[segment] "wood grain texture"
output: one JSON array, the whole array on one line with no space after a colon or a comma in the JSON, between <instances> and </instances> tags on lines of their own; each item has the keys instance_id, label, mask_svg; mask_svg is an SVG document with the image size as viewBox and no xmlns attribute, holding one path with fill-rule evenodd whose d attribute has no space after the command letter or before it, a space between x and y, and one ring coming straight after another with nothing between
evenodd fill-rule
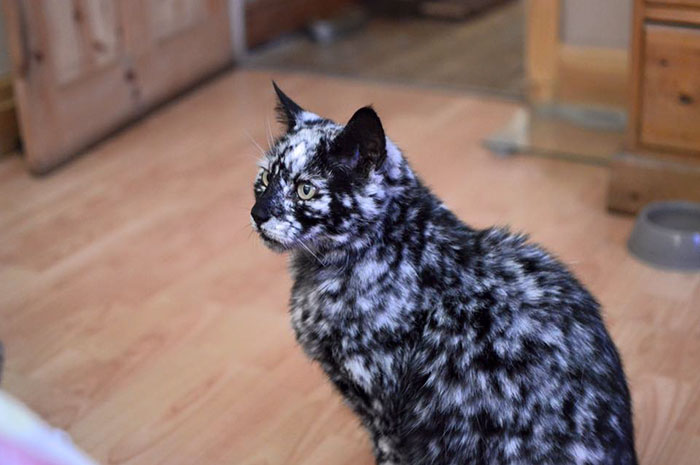
<instances>
[{"instance_id":1,"label":"wood grain texture","mask_svg":"<svg viewBox=\"0 0 700 465\"><path fill-rule=\"evenodd\" d=\"M72 0L68 2L42 2L34 0L3 1L13 68L14 90L25 154L30 170L39 173L47 171L176 92L231 63L232 56L226 0L201 2L194 0L122 0Z\"/></svg>"},{"instance_id":2,"label":"wood grain texture","mask_svg":"<svg viewBox=\"0 0 700 465\"><path fill-rule=\"evenodd\" d=\"M473 90L520 98L524 95L525 77L523 58L524 27L522 2L512 2L497 7L468 21L450 22L416 18L392 19L379 17L371 19L366 27L330 44L315 43L302 36L295 36L268 47L253 51L245 63L249 67L269 69L317 72L390 82L400 82L442 88Z\"/></svg>"},{"instance_id":3,"label":"wood grain texture","mask_svg":"<svg viewBox=\"0 0 700 465\"><path fill-rule=\"evenodd\" d=\"M700 11L695 0L677 0L648 2L644 0L635 0L633 28L634 34L631 55L629 121L626 148L631 151L657 151L663 159L665 152L673 151L690 158L700 153L700 131L695 123L698 119L700 83L698 76L700 37L697 28L700 23Z\"/></svg>"},{"instance_id":4,"label":"wood grain texture","mask_svg":"<svg viewBox=\"0 0 700 465\"><path fill-rule=\"evenodd\" d=\"M526 26L525 59L528 84L528 96L531 101L538 102L553 100L558 74L558 66L560 42L560 22L561 0L526 0Z\"/></svg>"},{"instance_id":5,"label":"wood grain texture","mask_svg":"<svg viewBox=\"0 0 700 465\"><path fill-rule=\"evenodd\" d=\"M17 149L19 141L19 131L11 81L10 76L0 76L0 157Z\"/></svg>"},{"instance_id":6,"label":"wood grain texture","mask_svg":"<svg viewBox=\"0 0 700 465\"><path fill-rule=\"evenodd\" d=\"M700 202L700 160L696 161L689 159L674 159L669 156L663 158L657 153L651 155L622 153L616 155L611 162L610 167L611 172L608 196L608 208L614 211L632 214L639 212L648 203L657 201L682 200Z\"/></svg>"},{"instance_id":7,"label":"wood grain texture","mask_svg":"<svg viewBox=\"0 0 700 465\"><path fill-rule=\"evenodd\" d=\"M700 8L700 0L646 0L650 3L672 6L691 6Z\"/></svg>"},{"instance_id":8,"label":"wood grain texture","mask_svg":"<svg viewBox=\"0 0 700 465\"><path fill-rule=\"evenodd\" d=\"M565 103L626 109L628 103L629 69L629 55L628 50L560 45L557 65L558 69L557 73L558 77L554 96L556 101Z\"/></svg>"},{"instance_id":9,"label":"wood grain texture","mask_svg":"<svg viewBox=\"0 0 700 465\"><path fill-rule=\"evenodd\" d=\"M552 101L593 106L628 108L628 76L631 62L627 50L566 44L561 40L561 13L564 6L561 0L526 0L526 66L528 86L528 96L531 102L544 103Z\"/></svg>"},{"instance_id":10,"label":"wood grain texture","mask_svg":"<svg viewBox=\"0 0 700 465\"><path fill-rule=\"evenodd\" d=\"M372 465L368 439L318 369L307 361L294 341L286 310L290 283L284 258L263 249L248 227L257 150L247 134L264 145L268 121L273 124L271 77L302 105L343 121L358 107L373 102L389 133L404 149L418 172L459 215L478 228L500 223L531 232L533 238L558 254L602 301L609 326L626 363L634 399L641 464L693 465L700 451L700 275L663 272L649 268L629 256L624 245L633 223L630 218L607 215L604 210L606 168L531 157L499 158L481 148L481 139L503 125L518 108L513 104L449 93L301 75L241 71L226 75L95 148L87 156L40 180L26 174L19 158L0 161L0 337L6 345L6 368L2 386L72 435L75 441L103 464Z\"/></svg>"},{"instance_id":11,"label":"wood grain texture","mask_svg":"<svg viewBox=\"0 0 700 465\"><path fill-rule=\"evenodd\" d=\"M645 6L644 0L634 0L633 8L632 29L632 39L629 54L630 67L628 77L629 86L628 99L628 124L625 145L628 150L636 150L639 146L639 140L642 102L641 98L642 86L641 77L644 64L644 28Z\"/></svg>"},{"instance_id":12,"label":"wood grain texture","mask_svg":"<svg viewBox=\"0 0 700 465\"><path fill-rule=\"evenodd\" d=\"M700 24L700 2L697 8L681 8L664 6L660 6L652 4L647 6L645 10L645 16L650 20L669 23L674 23L684 25L695 25Z\"/></svg>"},{"instance_id":13,"label":"wood grain texture","mask_svg":"<svg viewBox=\"0 0 700 465\"><path fill-rule=\"evenodd\" d=\"M643 73L641 141L648 146L700 153L700 30L686 27L654 25L650 24L645 26L645 38L646 42Z\"/></svg>"},{"instance_id":14,"label":"wood grain texture","mask_svg":"<svg viewBox=\"0 0 700 465\"><path fill-rule=\"evenodd\" d=\"M700 128L697 123L700 117L700 79L697 71L700 67L700 36L696 28L688 25L700 25L700 10L692 6L695 0L677 0L648 2L644 0L635 0L633 28L634 34L631 52L629 119L625 147L630 154L622 154L612 163L608 202L609 209L634 213L649 201L676 199L698 200L700 180L697 166L700 160Z\"/></svg>"}]
</instances>

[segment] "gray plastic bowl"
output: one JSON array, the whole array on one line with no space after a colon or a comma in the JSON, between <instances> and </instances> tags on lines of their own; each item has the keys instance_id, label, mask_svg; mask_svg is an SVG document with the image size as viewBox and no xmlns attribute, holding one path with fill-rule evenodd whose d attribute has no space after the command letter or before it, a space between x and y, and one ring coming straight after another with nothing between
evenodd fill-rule
<instances>
[{"instance_id":1,"label":"gray plastic bowl","mask_svg":"<svg viewBox=\"0 0 700 465\"><path fill-rule=\"evenodd\" d=\"M700 270L700 204L688 202L671 201L652 203L646 206L638 215L635 226L628 242L628 247L632 254L646 262L659 267L690 271Z\"/></svg>"}]
</instances>

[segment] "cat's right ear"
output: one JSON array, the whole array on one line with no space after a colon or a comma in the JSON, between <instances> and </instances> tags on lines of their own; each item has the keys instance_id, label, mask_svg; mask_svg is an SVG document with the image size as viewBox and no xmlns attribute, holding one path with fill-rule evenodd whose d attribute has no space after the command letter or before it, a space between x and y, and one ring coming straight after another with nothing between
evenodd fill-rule
<instances>
[{"instance_id":1,"label":"cat's right ear","mask_svg":"<svg viewBox=\"0 0 700 465\"><path fill-rule=\"evenodd\" d=\"M345 164L353 168L359 168L367 174L371 168L380 168L386 157L386 139L382 124L377 114L370 106L358 109L335 140L334 151Z\"/></svg>"},{"instance_id":2,"label":"cat's right ear","mask_svg":"<svg viewBox=\"0 0 700 465\"><path fill-rule=\"evenodd\" d=\"M276 106L277 118L279 122L285 125L288 131L290 131L295 128L303 114L304 110L283 92L273 80L272 82L274 89L277 95L278 101Z\"/></svg>"}]
</instances>

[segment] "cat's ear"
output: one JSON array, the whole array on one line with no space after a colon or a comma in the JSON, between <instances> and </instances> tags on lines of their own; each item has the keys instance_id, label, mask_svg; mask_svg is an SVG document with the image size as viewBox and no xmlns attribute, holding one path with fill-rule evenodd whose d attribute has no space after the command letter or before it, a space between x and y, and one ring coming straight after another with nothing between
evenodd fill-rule
<instances>
[{"instance_id":1,"label":"cat's ear","mask_svg":"<svg viewBox=\"0 0 700 465\"><path fill-rule=\"evenodd\" d=\"M290 131L297 125L304 112L304 110L284 93L277 85L274 81L272 83L278 99L276 107L277 117L278 121L286 126L287 130Z\"/></svg>"},{"instance_id":2,"label":"cat's ear","mask_svg":"<svg viewBox=\"0 0 700 465\"><path fill-rule=\"evenodd\" d=\"M366 168L372 167L379 168L386 157L386 139L381 121L373 108L367 106L357 110L336 139L335 151L345 162L350 164L354 167L359 166Z\"/></svg>"}]
</instances>

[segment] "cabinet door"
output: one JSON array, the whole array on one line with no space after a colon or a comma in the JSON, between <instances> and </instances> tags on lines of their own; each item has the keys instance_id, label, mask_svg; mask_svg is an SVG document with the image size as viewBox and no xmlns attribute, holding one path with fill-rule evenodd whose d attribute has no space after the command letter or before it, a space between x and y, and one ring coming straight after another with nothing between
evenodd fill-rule
<instances>
[{"instance_id":1,"label":"cabinet door","mask_svg":"<svg viewBox=\"0 0 700 465\"><path fill-rule=\"evenodd\" d=\"M17 0L3 2L13 65L13 80L25 155L30 169L35 172L43 172L55 166L168 96L228 63L232 56L226 0L197 1L193 0L64 0L60 1Z\"/></svg>"},{"instance_id":2,"label":"cabinet door","mask_svg":"<svg viewBox=\"0 0 700 465\"><path fill-rule=\"evenodd\" d=\"M643 74L641 140L646 145L664 149L668 148L686 151L700 152L700 29L678 26L646 25L645 30L645 50Z\"/></svg>"}]
</instances>

